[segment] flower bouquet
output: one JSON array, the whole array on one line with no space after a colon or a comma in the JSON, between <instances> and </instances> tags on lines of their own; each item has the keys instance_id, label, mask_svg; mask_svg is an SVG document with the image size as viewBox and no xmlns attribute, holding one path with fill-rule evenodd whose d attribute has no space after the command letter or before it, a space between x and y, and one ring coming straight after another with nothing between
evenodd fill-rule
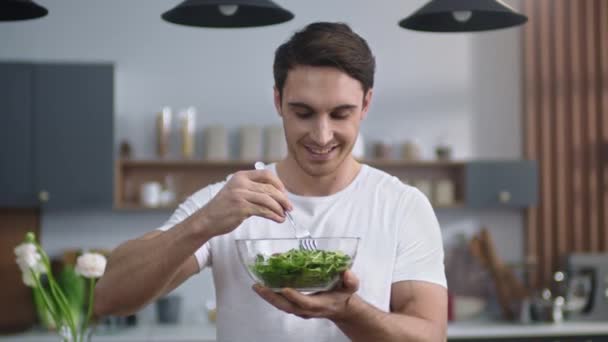
<instances>
[{"instance_id":1,"label":"flower bouquet","mask_svg":"<svg viewBox=\"0 0 608 342\"><path fill-rule=\"evenodd\" d=\"M22 272L22 278L25 285L33 288L35 300L42 303L49 317L45 318L56 327L63 341L78 342L87 341L90 337L89 325L91 321L94 299L95 280L103 275L106 264L106 259L103 255L96 253L84 253L77 258L75 272L65 272L61 274L62 278L71 278L71 281L88 279L88 296L87 315L82 320L81 313L81 307L75 307L73 298L83 291L78 290L77 286L68 291L60 286L57 279L53 276L49 257L36 240L36 236L31 232L26 234L25 241L15 248L16 261Z\"/></svg>"}]
</instances>

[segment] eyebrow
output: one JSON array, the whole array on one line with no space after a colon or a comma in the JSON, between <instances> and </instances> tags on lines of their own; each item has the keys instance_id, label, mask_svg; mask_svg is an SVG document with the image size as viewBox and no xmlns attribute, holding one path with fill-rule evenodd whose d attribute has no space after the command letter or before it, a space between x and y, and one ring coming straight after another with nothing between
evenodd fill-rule
<instances>
[{"instance_id":1,"label":"eyebrow","mask_svg":"<svg viewBox=\"0 0 608 342\"><path fill-rule=\"evenodd\" d=\"M309 105L305 103L299 102L290 102L289 101L288 106L293 107L303 108L304 109L315 112L315 109ZM357 108L357 106L352 104L342 104L332 108L331 112L333 112L343 110L353 109Z\"/></svg>"}]
</instances>

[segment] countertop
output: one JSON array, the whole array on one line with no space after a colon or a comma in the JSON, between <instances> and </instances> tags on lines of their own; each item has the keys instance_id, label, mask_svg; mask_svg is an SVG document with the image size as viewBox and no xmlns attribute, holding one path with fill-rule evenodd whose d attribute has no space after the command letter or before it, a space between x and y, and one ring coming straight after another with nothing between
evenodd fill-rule
<instances>
[{"instance_id":1,"label":"countertop","mask_svg":"<svg viewBox=\"0 0 608 342\"><path fill-rule=\"evenodd\" d=\"M486 322L472 321L470 322L464 322L450 323L448 327L448 337L457 339L494 338L542 337L582 336L599 335L608 336L608 322L565 322L557 324L551 323L544 323L524 324L504 322Z\"/></svg>"},{"instance_id":2,"label":"countertop","mask_svg":"<svg viewBox=\"0 0 608 342\"><path fill-rule=\"evenodd\" d=\"M541 323L525 325L513 323L495 322L458 322L449 324L447 337L457 339L494 338L539 337L608 335L608 322L565 322L558 324ZM216 342L216 328L212 325L178 324L180 325L144 325L101 334L96 334L92 340L96 342L138 341L212 342ZM58 341L57 336L49 333L33 331L21 334L0 336L0 341L10 341L17 342L24 341L41 342L50 341L54 342Z\"/></svg>"},{"instance_id":3,"label":"countertop","mask_svg":"<svg viewBox=\"0 0 608 342\"><path fill-rule=\"evenodd\" d=\"M145 342L151 341L178 342L216 342L216 331L213 326L205 325L183 324L167 324L165 325L141 325L134 327L123 328L110 332L97 333L93 336L92 341L97 342L115 342L122 341ZM0 341L23 342L56 342L60 340L56 334L39 331L33 331L20 334L0 336Z\"/></svg>"}]
</instances>

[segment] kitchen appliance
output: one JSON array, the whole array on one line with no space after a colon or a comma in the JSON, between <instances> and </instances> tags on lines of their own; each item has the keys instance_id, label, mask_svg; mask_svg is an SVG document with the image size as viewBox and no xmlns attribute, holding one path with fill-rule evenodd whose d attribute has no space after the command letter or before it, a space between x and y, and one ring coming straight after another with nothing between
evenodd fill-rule
<instances>
[{"instance_id":1,"label":"kitchen appliance","mask_svg":"<svg viewBox=\"0 0 608 342\"><path fill-rule=\"evenodd\" d=\"M608 253L574 253L567 256L566 264L568 277L568 286L566 298L566 302L569 320L582 321L604 321L608 320Z\"/></svg>"}]
</instances>

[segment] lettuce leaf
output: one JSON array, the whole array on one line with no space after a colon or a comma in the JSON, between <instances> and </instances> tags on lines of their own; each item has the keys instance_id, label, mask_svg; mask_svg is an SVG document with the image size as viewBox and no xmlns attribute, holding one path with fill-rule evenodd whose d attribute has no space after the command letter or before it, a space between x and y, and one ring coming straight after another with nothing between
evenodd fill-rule
<instances>
[{"instance_id":1,"label":"lettuce leaf","mask_svg":"<svg viewBox=\"0 0 608 342\"><path fill-rule=\"evenodd\" d=\"M254 264L250 266L251 270L263 281L266 286L273 288L281 288L285 287L298 288L312 288L325 287L338 277L343 272L349 268L351 264L351 257L339 251L308 250L298 249L292 249L287 252L275 254L267 257L261 254L257 255Z\"/></svg>"}]
</instances>

